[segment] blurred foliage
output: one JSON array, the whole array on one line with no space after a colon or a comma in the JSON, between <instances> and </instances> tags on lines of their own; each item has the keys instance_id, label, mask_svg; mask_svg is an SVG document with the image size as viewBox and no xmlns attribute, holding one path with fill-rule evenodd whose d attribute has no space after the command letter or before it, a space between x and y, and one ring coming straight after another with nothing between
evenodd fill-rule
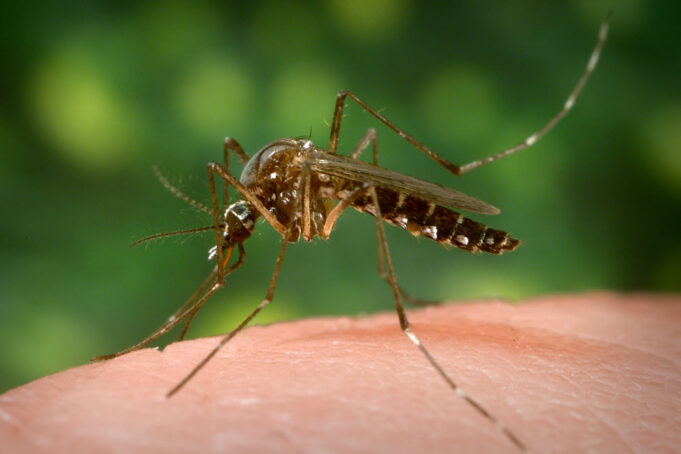
<instances>
[{"instance_id":1,"label":"blurred foliage","mask_svg":"<svg viewBox=\"0 0 681 454\"><path fill-rule=\"evenodd\" d=\"M128 243L148 234L210 224L210 219L165 191L149 170L156 163L176 186L205 204L209 199L205 164L221 158L223 137L235 136L250 154L277 137L308 135L325 147L336 91L349 88L408 132L460 164L496 152L525 138L556 113L586 64L600 21L612 2L473 2L428 4L407 0L329 0L317 2L129 2L95 3L67 0L5 4L0 22L3 82L0 86L0 333L0 391L129 345L151 332L192 292L212 267L206 259L213 234L169 238L129 250ZM447 174L353 104L349 104L340 141L346 153L368 127L378 128L382 165L462 190L502 208L501 216L471 216L523 239L522 248L501 257L470 255L388 227L388 234L400 283L415 295L435 299L499 298L520 299L540 294L605 289L629 291L680 291L681 113L679 32L681 17L677 1L615 1L610 35L600 65L570 116L532 149L459 178ZM342 216L330 240L291 246L285 259L274 302L258 322L325 314L355 314L393 308L390 289L377 277L373 219L350 211ZM214 335L229 330L264 296L280 242L273 230L261 222L247 247L246 263L198 315L190 336Z\"/></svg>"}]
</instances>

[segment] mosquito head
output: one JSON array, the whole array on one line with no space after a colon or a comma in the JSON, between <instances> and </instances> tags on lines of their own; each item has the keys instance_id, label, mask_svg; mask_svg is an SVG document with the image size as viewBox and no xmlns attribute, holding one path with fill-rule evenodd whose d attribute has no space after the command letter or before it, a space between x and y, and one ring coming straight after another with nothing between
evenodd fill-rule
<instances>
[{"instance_id":1,"label":"mosquito head","mask_svg":"<svg viewBox=\"0 0 681 454\"><path fill-rule=\"evenodd\" d=\"M232 247L237 244L241 243L250 237L254 228L257 213L253 206L248 202L243 200L234 203L226 209L223 218L224 231L223 234L223 249L227 249ZM217 247L215 246L209 250L209 261L217 256Z\"/></svg>"}]
</instances>

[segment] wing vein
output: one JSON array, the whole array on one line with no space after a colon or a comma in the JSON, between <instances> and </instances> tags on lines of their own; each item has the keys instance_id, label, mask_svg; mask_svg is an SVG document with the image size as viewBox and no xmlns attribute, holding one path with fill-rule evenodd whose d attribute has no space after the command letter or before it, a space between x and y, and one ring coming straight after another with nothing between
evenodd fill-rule
<instances>
[{"instance_id":1,"label":"wing vein","mask_svg":"<svg viewBox=\"0 0 681 454\"><path fill-rule=\"evenodd\" d=\"M481 200L438 184L425 181L358 160L343 156L331 154L318 149L308 155L309 163L313 171L322 173L348 180L371 184L430 201L443 206L479 213L492 215L500 212L497 208Z\"/></svg>"}]
</instances>

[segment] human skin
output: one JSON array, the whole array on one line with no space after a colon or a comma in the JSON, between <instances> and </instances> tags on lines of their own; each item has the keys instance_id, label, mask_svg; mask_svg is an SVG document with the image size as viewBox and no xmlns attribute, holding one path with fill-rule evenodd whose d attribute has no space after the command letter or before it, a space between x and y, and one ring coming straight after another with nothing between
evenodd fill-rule
<instances>
[{"instance_id":1,"label":"human skin","mask_svg":"<svg viewBox=\"0 0 681 454\"><path fill-rule=\"evenodd\" d=\"M319 318L248 328L231 341L181 391L169 399L165 395L220 339L208 338L170 344L165 350L144 349L112 360L89 364L36 380L0 396L0 441L6 453L41 452L164 452L520 452L505 436L447 386L399 328L395 314L386 313L360 318ZM493 301L447 305L408 312L414 331L451 377L523 441L531 452L657 452L681 452L681 297L673 296L594 293L548 297L513 305Z\"/></svg>"}]
</instances>

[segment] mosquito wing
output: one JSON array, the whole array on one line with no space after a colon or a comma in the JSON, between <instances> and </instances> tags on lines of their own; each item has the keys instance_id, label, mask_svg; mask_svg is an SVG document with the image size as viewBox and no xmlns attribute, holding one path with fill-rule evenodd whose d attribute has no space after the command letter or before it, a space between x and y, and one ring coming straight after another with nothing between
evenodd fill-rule
<instances>
[{"instance_id":1,"label":"mosquito wing","mask_svg":"<svg viewBox=\"0 0 681 454\"><path fill-rule=\"evenodd\" d=\"M485 214L497 214L501 211L490 204L447 187L415 178L355 159L316 150L308 155L311 170L349 180L366 183L434 202L439 205Z\"/></svg>"}]
</instances>

